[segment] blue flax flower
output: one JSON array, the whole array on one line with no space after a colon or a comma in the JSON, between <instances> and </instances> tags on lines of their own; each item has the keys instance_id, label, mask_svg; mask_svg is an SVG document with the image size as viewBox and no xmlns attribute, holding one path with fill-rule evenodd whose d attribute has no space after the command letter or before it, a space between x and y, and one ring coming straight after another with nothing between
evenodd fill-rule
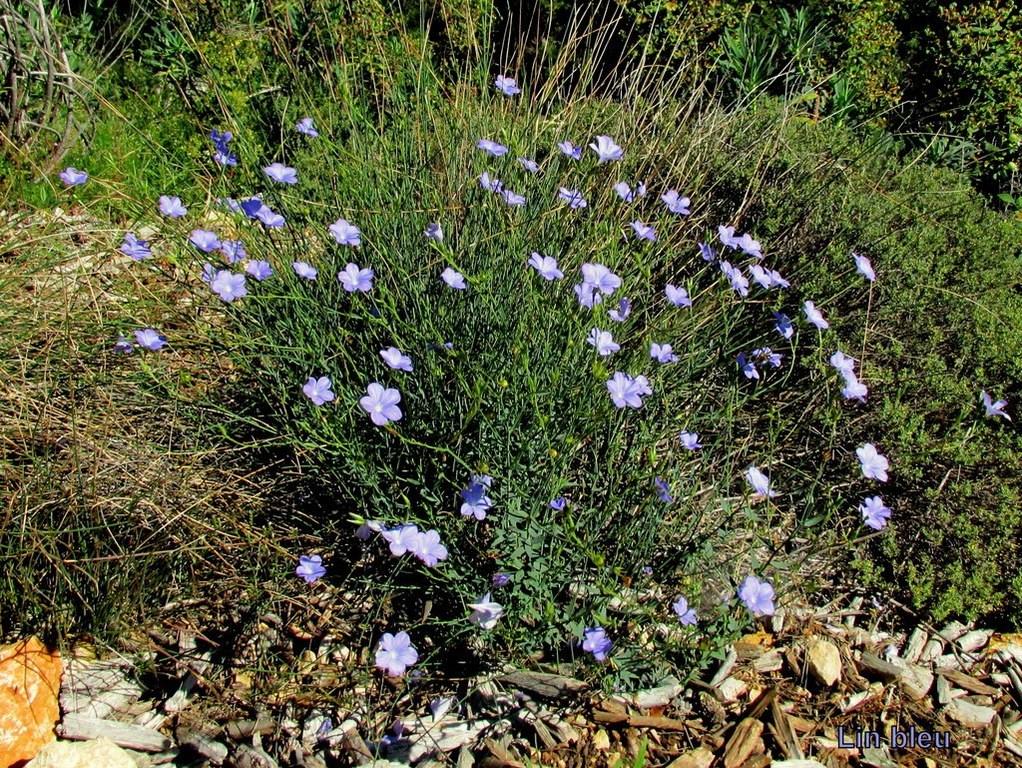
<instances>
[{"instance_id":1,"label":"blue flax flower","mask_svg":"<svg viewBox=\"0 0 1022 768\"><path fill-rule=\"evenodd\" d=\"M508 153L509 150L507 146L501 144L488 139L478 139L476 147L495 157L501 157Z\"/></svg>"},{"instance_id":2,"label":"blue flax flower","mask_svg":"<svg viewBox=\"0 0 1022 768\"><path fill-rule=\"evenodd\" d=\"M520 207L526 205L526 198L523 196L510 190L505 188L500 193L502 197L509 206Z\"/></svg>"},{"instance_id":3,"label":"blue flax flower","mask_svg":"<svg viewBox=\"0 0 1022 768\"><path fill-rule=\"evenodd\" d=\"M614 404L618 408L630 407L636 409L643 406L642 396L652 393L644 376L633 377L628 374L618 371L608 380L606 385Z\"/></svg>"},{"instance_id":4,"label":"blue flax flower","mask_svg":"<svg viewBox=\"0 0 1022 768\"><path fill-rule=\"evenodd\" d=\"M352 246L360 246L361 242L360 238L361 234L359 229L344 219L339 219L328 228L338 244Z\"/></svg>"},{"instance_id":5,"label":"blue flax flower","mask_svg":"<svg viewBox=\"0 0 1022 768\"><path fill-rule=\"evenodd\" d=\"M774 615L775 609L773 601L775 596L774 588L769 581L759 579L753 575L748 575L738 590L738 596L745 605L749 611L757 615Z\"/></svg>"},{"instance_id":6,"label":"blue flax flower","mask_svg":"<svg viewBox=\"0 0 1022 768\"><path fill-rule=\"evenodd\" d=\"M636 238L640 240L646 240L652 242L656 242L658 239L654 228L646 224L639 220L635 220L629 224L636 233Z\"/></svg>"},{"instance_id":7,"label":"blue flax flower","mask_svg":"<svg viewBox=\"0 0 1022 768\"><path fill-rule=\"evenodd\" d=\"M755 366L753 361L747 359L744 353L740 353L737 358L737 362L744 375L749 379L754 379L758 380L760 377L759 373Z\"/></svg>"},{"instance_id":8,"label":"blue flax flower","mask_svg":"<svg viewBox=\"0 0 1022 768\"><path fill-rule=\"evenodd\" d=\"M117 354L123 354L125 355L133 353L134 347L123 334L119 334L118 340L114 345L114 352Z\"/></svg>"},{"instance_id":9,"label":"blue flax flower","mask_svg":"<svg viewBox=\"0 0 1022 768\"><path fill-rule=\"evenodd\" d=\"M639 182L634 190L630 187L628 183L621 181L614 185L613 189L618 196L626 203L633 203L637 198L646 196L647 190L644 183Z\"/></svg>"},{"instance_id":10,"label":"blue flax flower","mask_svg":"<svg viewBox=\"0 0 1022 768\"><path fill-rule=\"evenodd\" d=\"M294 185L298 183L297 173L295 168L287 166L279 162L275 162L263 169L265 174L271 179L279 183Z\"/></svg>"},{"instance_id":11,"label":"blue flax flower","mask_svg":"<svg viewBox=\"0 0 1022 768\"><path fill-rule=\"evenodd\" d=\"M344 270L340 271L337 278L346 292L369 292L372 288L372 283L375 276L374 270L367 268L361 268L356 264L352 263L348 263Z\"/></svg>"},{"instance_id":12,"label":"blue flax flower","mask_svg":"<svg viewBox=\"0 0 1022 768\"><path fill-rule=\"evenodd\" d=\"M723 246L733 249L737 249L739 238L734 236L735 228L732 226L727 226L723 225L718 225L718 237Z\"/></svg>"},{"instance_id":13,"label":"blue flax flower","mask_svg":"<svg viewBox=\"0 0 1022 768\"><path fill-rule=\"evenodd\" d=\"M689 207L691 203L690 198L681 196L677 190L672 189L660 197L661 199L672 213L683 215L690 215Z\"/></svg>"},{"instance_id":14,"label":"blue flax flower","mask_svg":"<svg viewBox=\"0 0 1022 768\"><path fill-rule=\"evenodd\" d=\"M446 267L441 274L442 280L450 287L457 290L465 290L467 287L464 276L452 268Z\"/></svg>"},{"instance_id":15,"label":"blue flax flower","mask_svg":"<svg viewBox=\"0 0 1022 768\"><path fill-rule=\"evenodd\" d=\"M295 571L296 575L306 580L307 583L311 585L326 574L326 570L322 563L322 559L320 555L304 555L300 557L299 564Z\"/></svg>"},{"instance_id":16,"label":"blue flax flower","mask_svg":"<svg viewBox=\"0 0 1022 768\"><path fill-rule=\"evenodd\" d=\"M1001 417L1011 422L1011 417L1004 410L1008 404L1007 400L1000 399L995 402L991 396L984 390L981 390L981 396L985 411L985 416L989 418Z\"/></svg>"},{"instance_id":17,"label":"blue flax flower","mask_svg":"<svg viewBox=\"0 0 1022 768\"><path fill-rule=\"evenodd\" d=\"M489 192L498 193L503 189L503 184L499 179L491 178L487 172L483 172L479 177L480 185Z\"/></svg>"},{"instance_id":18,"label":"blue flax flower","mask_svg":"<svg viewBox=\"0 0 1022 768\"><path fill-rule=\"evenodd\" d=\"M882 498L879 496L866 497L863 502L859 507L859 511L862 516L865 525L878 531L883 529L891 516L891 509L884 505Z\"/></svg>"},{"instance_id":19,"label":"blue flax flower","mask_svg":"<svg viewBox=\"0 0 1022 768\"><path fill-rule=\"evenodd\" d=\"M886 456L878 452L875 445L871 443L867 443L855 450L860 462L862 474L865 478L875 479L885 483L888 479L887 471L889 467L889 462Z\"/></svg>"},{"instance_id":20,"label":"blue flax flower","mask_svg":"<svg viewBox=\"0 0 1022 768\"><path fill-rule=\"evenodd\" d=\"M310 280L316 280L318 275L318 270L307 263L303 261L294 261L292 265L294 272L300 277Z\"/></svg>"},{"instance_id":21,"label":"blue flax flower","mask_svg":"<svg viewBox=\"0 0 1022 768\"><path fill-rule=\"evenodd\" d=\"M219 270L210 282L210 287L224 302L231 302L236 299L247 295L246 279L244 275L232 272L229 270Z\"/></svg>"},{"instance_id":22,"label":"blue flax flower","mask_svg":"<svg viewBox=\"0 0 1022 768\"><path fill-rule=\"evenodd\" d=\"M534 174L539 173L539 168L538 164L534 161L528 158L523 157L519 157L518 161L522 166L526 170Z\"/></svg>"},{"instance_id":23,"label":"blue flax flower","mask_svg":"<svg viewBox=\"0 0 1022 768\"><path fill-rule=\"evenodd\" d=\"M576 210L587 207L587 202L584 198L579 190L571 189L564 187L560 187L558 195L561 199L568 203L572 210Z\"/></svg>"},{"instance_id":24,"label":"blue flax flower","mask_svg":"<svg viewBox=\"0 0 1022 768\"><path fill-rule=\"evenodd\" d=\"M317 378L311 376L301 390L316 406L321 406L335 399L335 395L331 389L332 385L331 379L326 376Z\"/></svg>"},{"instance_id":25,"label":"blue flax flower","mask_svg":"<svg viewBox=\"0 0 1022 768\"><path fill-rule=\"evenodd\" d=\"M686 431L681 432L679 436L680 441L683 447L690 451L694 451L702 447L701 443L699 443L699 437L698 433Z\"/></svg>"},{"instance_id":26,"label":"blue flax flower","mask_svg":"<svg viewBox=\"0 0 1022 768\"><path fill-rule=\"evenodd\" d=\"M152 351L157 351L161 349L166 345L167 341L166 337L160 334L155 330L151 328L136 330L134 333L137 345Z\"/></svg>"},{"instance_id":27,"label":"blue flax flower","mask_svg":"<svg viewBox=\"0 0 1022 768\"><path fill-rule=\"evenodd\" d=\"M735 240L735 245L739 248L746 254L758 258L762 258L761 244L757 241L753 239L749 233L745 233L740 237Z\"/></svg>"},{"instance_id":28,"label":"blue flax flower","mask_svg":"<svg viewBox=\"0 0 1022 768\"><path fill-rule=\"evenodd\" d=\"M613 644L607 635L605 630L600 627L594 627L584 629L583 638L582 649L587 652L592 653L595 659L602 662L606 661L607 655L612 648Z\"/></svg>"},{"instance_id":29,"label":"blue flax flower","mask_svg":"<svg viewBox=\"0 0 1022 768\"><path fill-rule=\"evenodd\" d=\"M776 331L781 334L784 339L791 339L794 333L794 329L789 317L782 313L774 312L775 324Z\"/></svg>"},{"instance_id":30,"label":"blue flax flower","mask_svg":"<svg viewBox=\"0 0 1022 768\"><path fill-rule=\"evenodd\" d=\"M558 149L566 156L574 160L580 160L583 149L581 146L575 145L571 142L566 140L557 144Z\"/></svg>"},{"instance_id":31,"label":"blue flax flower","mask_svg":"<svg viewBox=\"0 0 1022 768\"><path fill-rule=\"evenodd\" d=\"M124 239L120 247L120 251L135 260L140 261L150 257L152 253L147 241L137 239L134 234L130 232L125 234Z\"/></svg>"},{"instance_id":32,"label":"blue flax flower","mask_svg":"<svg viewBox=\"0 0 1022 768\"><path fill-rule=\"evenodd\" d=\"M262 281L272 276L273 271L268 261L262 260L250 260L245 267L245 271L256 280Z\"/></svg>"},{"instance_id":33,"label":"blue flax flower","mask_svg":"<svg viewBox=\"0 0 1022 768\"><path fill-rule=\"evenodd\" d=\"M697 619L695 610L689 607L688 601L683 597L679 597L677 601L672 604L672 608L682 625L693 626L697 624Z\"/></svg>"},{"instance_id":34,"label":"blue flax flower","mask_svg":"<svg viewBox=\"0 0 1022 768\"><path fill-rule=\"evenodd\" d=\"M631 303L627 297L623 297L619 300L617 308L608 311L608 316L616 322L623 322L631 315Z\"/></svg>"},{"instance_id":35,"label":"blue flax flower","mask_svg":"<svg viewBox=\"0 0 1022 768\"><path fill-rule=\"evenodd\" d=\"M594 327L590 332L586 342L595 347L599 355L605 357L619 350L620 346L614 341L611 333Z\"/></svg>"},{"instance_id":36,"label":"blue flax flower","mask_svg":"<svg viewBox=\"0 0 1022 768\"><path fill-rule=\"evenodd\" d=\"M443 242L444 236L442 228L439 223L433 222L435 223L429 223L423 233L428 239L431 239L437 242Z\"/></svg>"},{"instance_id":37,"label":"blue flax flower","mask_svg":"<svg viewBox=\"0 0 1022 768\"><path fill-rule=\"evenodd\" d=\"M397 389L383 387L378 381L368 384L367 395L360 398L360 405L370 416L374 424L381 426L401 419L403 414L397 404L401 401L401 395Z\"/></svg>"},{"instance_id":38,"label":"blue flax flower","mask_svg":"<svg viewBox=\"0 0 1022 768\"><path fill-rule=\"evenodd\" d=\"M379 352L380 356L391 369L409 372L413 372L413 365L412 360L409 356L405 355L396 347L390 347Z\"/></svg>"},{"instance_id":39,"label":"blue flax flower","mask_svg":"<svg viewBox=\"0 0 1022 768\"><path fill-rule=\"evenodd\" d=\"M214 232L206 230L196 229L191 232L189 242L202 252L209 253L220 248L221 244L217 236Z\"/></svg>"},{"instance_id":40,"label":"blue flax flower","mask_svg":"<svg viewBox=\"0 0 1022 768\"><path fill-rule=\"evenodd\" d=\"M418 654L406 632L402 631L394 635L390 633L384 633L380 640L375 657L376 667L386 672L390 676L396 677L404 674L410 666L414 665L418 660Z\"/></svg>"},{"instance_id":41,"label":"blue flax flower","mask_svg":"<svg viewBox=\"0 0 1022 768\"><path fill-rule=\"evenodd\" d=\"M589 145L598 156L598 162L603 163L609 161L615 161L623 159L623 149L612 140L609 136L603 135L597 135L594 143Z\"/></svg>"},{"instance_id":42,"label":"blue flax flower","mask_svg":"<svg viewBox=\"0 0 1022 768\"><path fill-rule=\"evenodd\" d=\"M159 211L164 215L173 218L180 218L186 215L187 209L183 206L179 197L163 195L159 199Z\"/></svg>"},{"instance_id":43,"label":"blue flax flower","mask_svg":"<svg viewBox=\"0 0 1022 768\"><path fill-rule=\"evenodd\" d=\"M476 602L468 605L472 612L469 618L469 622L477 625L484 630L492 630L504 612L503 606L491 600L491 593L487 593Z\"/></svg>"},{"instance_id":44,"label":"blue flax flower","mask_svg":"<svg viewBox=\"0 0 1022 768\"><path fill-rule=\"evenodd\" d=\"M88 178L88 173L83 170L79 170L73 167L69 167L57 174L59 177L67 187L85 184Z\"/></svg>"},{"instance_id":45,"label":"blue flax flower","mask_svg":"<svg viewBox=\"0 0 1022 768\"><path fill-rule=\"evenodd\" d=\"M313 138L320 136L314 125L313 117L304 117L296 125L296 129L298 132Z\"/></svg>"},{"instance_id":46,"label":"blue flax flower","mask_svg":"<svg viewBox=\"0 0 1022 768\"><path fill-rule=\"evenodd\" d=\"M242 241L238 240L225 240L221 242L220 249L229 263L234 264L247 257Z\"/></svg>"},{"instance_id":47,"label":"blue flax flower","mask_svg":"<svg viewBox=\"0 0 1022 768\"><path fill-rule=\"evenodd\" d=\"M660 344L653 342L650 347L650 357L661 363L673 363L678 361L678 357L673 352L672 344Z\"/></svg>"},{"instance_id":48,"label":"blue flax flower","mask_svg":"<svg viewBox=\"0 0 1022 768\"><path fill-rule=\"evenodd\" d=\"M498 75L495 80L494 85L497 90L505 96L509 97L517 95L521 93L521 89L516 85L516 79L502 75Z\"/></svg>"},{"instance_id":49,"label":"blue flax flower","mask_svg":"<svg viewBox=\"0 0 1022 768\"><path fill-rule=\"evenodd\" d=\"M448 555L448 549L441 543L440 534L435 530L431 530L419 533L409 550L412 555L416 557L428 567L435 567L439 561L446 559Z\"/></svg>"},{"instance_id":50,"label":"blue flax flower","mask_svg":"<svg viewBox=\"0 0 1022 768\"><path fill-rule=\"evenodd\" d=\"M660 501L666 503L670 503L674 500L670 493L670 488L668 483L660 477L656 477L654 481L655 490Z\"/></svg>"},{"instance_id":51,"label":"blue flax flower","mask_svg":"<svg viewBox=\"0 0 1022 768\"><path fill-rule=\"evenodd\" d=\"M669 302L675 306L682 307L692 307L692 301L689 297L686 289L682 287L677 287L671 284L667 284L665 291L666 296Z\"/></svg>"},{"instance_id":52,"label":"blue flax flower","mask_svg":"<svg viewBox=\"0 0 1022 768\"><path fill-rule=\"evenodd\" d=\"M776 497L777 493L771 487L769 477L756 466L750 466L743 475L755 492L757 496L768 498Z\"/></svg>"},{"instance_id":53,"label":"blue flax flower","mask_svg":"<svg viewBox=\"0 0 1022 768\"><path fill-rule=\"evenodd\" d=\"M782 356L778 353L773 352L770 347L764 347L753 350L752 357L762 364L768 364L775 368L780 368L782 361Z\"/></svg>"},{"instance_id":54,"label":"blue flax flower","mask_svg":"<svg viewBox=\"0 0 1022 768\"><path fill-rule=\"evenodd\" d=\"M551 281L563 278L564 274L558 267L556 260L552 257L546 256L533 252L530 257L528 264L534 268L544 279Z\"/></svg>"},{"instance_id":55,"label":"blue flax flower","mask_svg":"<svg viewBox=\"0 0 1022 768\"><path fill-rule=\"evenodd\" d=\"M814 301L805 301L803 310L809 322L819 329L824 330L829 328L829 322L823 316L820 310L816 308Z\"/></svg>"},{"instance_id":56,"label":"blue flax flower","mask_svg":"<svg viewBox=\"0 0 1022 768\"><path fill-rule=\"evenodd\" d=\"M460 511L463 516L472 517L480 521L486 518L488 512L493 505L493 500L487 495L493 479L486 475L473 475L470 484L460 492L463 502Z\"/></svg>"},{"instance_id":57,"label":"blue flax flower","mask_svg":"<svg viewBox=\"0 0 1022 768\"><path fill-rule=\"evenodd\" d=\"M854 253L851 254L854 259L856 266L857 272L865 277L871 282L875 281L876 277L873 267L869 258L865 256Z\"/></svg>"},{"instance_id":58,"label":"blue flax flower","mask_svg":"<svg viewBox=\"0 0 1022 768\"><path fill-rule=\"evenodd\" d=\"M412 524L406 524L396 528L381 531L382 537L388 542L391 553L394 557L399 557L413 550L418 544L420 533L416 525Z\"/></svg>"}]
</instances>

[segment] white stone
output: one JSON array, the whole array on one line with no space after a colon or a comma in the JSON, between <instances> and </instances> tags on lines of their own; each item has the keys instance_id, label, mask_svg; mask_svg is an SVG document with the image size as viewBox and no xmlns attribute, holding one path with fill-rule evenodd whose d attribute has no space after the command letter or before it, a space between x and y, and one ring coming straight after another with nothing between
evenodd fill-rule
<instances>
[{"instance_id":1,"label":"white stone","mask_svg":"<svg viewBox=\"0 0 1022 768\"><path fill-rule=\"evenodd\" d=\"M58 735L68 740L84 741L105 738L122 747L145 752L163 752L172 746L170 740L157 730L131 724L127 724L74 714L66 714L56 729Z\"/></svg>"},{"instance_id":2,"label":"white stone","mask_svg":"<svg viewBox=\"0 0 1022 768\"><path fill-rule=\"evenodd\" d=\"M810 646L808 654L808 662L809 670L817 680L828 687L832 687L841 679L842 671L842 666L840 653L837 647L829 641L824 639L819 639Z\"/></svg>"},{"instance_id":3,"label":"white stone","mask_svg":"<svg viewBox=\"0 0 1022 768\"><path fill-rule=\"evenodd\" d=\"M932 637L925 645L918 659L919 663L931 663L940 656L943 651L944 643L939 637Z\"/></svg>"},{"instance_id":4,"label":"white stone","mask_svg":"<svg viewBox=\"0 0 1022 768\"><path fill-rule=\"evenodd\" d=\"M77 742L57 741L44 746L34 759L25 768L100 768L138 768L137 764L130 754L105 737L89 741Z\"/></svg>"},{"instance_id":5,"label":"white stone","mask_svg":"<svg viewBox=\"0 0 1022 768\"><path fill-rule=\"evenodd\" d=\"M963 699L955 699L948 706L946 710L949 716L963 725L970 728L981 728L990 724L996 715L996 711L991 707L982 706L973 704Z\"/></svg>"},{"instance_id":6,"label":"white stone","mask_svg":"<svg viewBox=\"0 0 1022 768\"><path fill-rule=\"evenodd\" d=\"M973 630L963 635L957 642L960 648L966 652L975 652L985 647L992 634L991 630Z\"/></svg>"},{"instance_id":7,"label":"white stone","mask_svg":"<svg viewBox=\"0 0 1022 768\"><path fill-rule=\"evenodd\" d=\"M779 649L772 649L757 659L753 660L752 665L757 672L763 673L776 672L781 670L783 666L783 657Z\"/></svg>"},{"instance_id":8,"label":"white stone","mask_svg":"<svg viewBox=\"0 0 1022 768\"><path fill-rule=\"evenodd\" d=\"M910 634L901 653L901 657L909 663L917 663L919 659L927 640L927 633L917 626Z\"/></svg>"},{"instance_id":9,"label":"white stone","mask_svg":"<svg viewBox=\"0 0 1022 768\"><path fill-rule=\"evenodd\" d=\"M1008 643L999 647L999 654L1009 656L1019 663L1022 663L1022 645Z\"/></svg>"},{"instance_id":10,"label":"white stone","mask_svg":"<svg viewBox=\"0 0 1022 768\"><path fill-rule=\"evenodd\" d=\"M718 685L717 688L724 702L729 703L736 701L744 695L748 691L749 687L747 683L737 678L729 677Z\"/></svg>"},{"instance_id":11,"label":"white stone","mask_svg":"<svg viewBox=\"0 0 1022 768\"><path fill-rule=\"evenodd\" d=\"M657 687L636 692L631 698L630 703L639 709L647 710L652 708L668 706L672 700L684 692L684 688L676 677L668 677Z\"/></svg>"},{"instance_id":12,"label":"white stone","mask_svg":"<svg viewBox=\"0 0 1022 768\"><path fill-rule=\"evenodd\" d=\"M954 654L945 654L937 657L932 663L933 667L938 668L962 669L963 665L959 657Z\"/></svg>"},{"instance_id":13,"label":"white stone","mask_svg":"<svg viewBox=\"0 0 1022 768\"><path fill-rule=\"evenodd\" d=\"M901 686L911 698L917 701L922 700L928 693L934 682L934 674L925 668L917 665L907 665L898 677L898 681Z\"/></svg>"},{"instance_id":14,"label":"white stone","mask_svg":"<svg viewBox=\"0 0 1022 768\"><path fill-rule=\"evenodd\" d=\"M726 679L737 661L738 657L737 653L733 647L729 647L719 669L709 683L712 686L716 686Z\"/></svg>"}]
</instances>

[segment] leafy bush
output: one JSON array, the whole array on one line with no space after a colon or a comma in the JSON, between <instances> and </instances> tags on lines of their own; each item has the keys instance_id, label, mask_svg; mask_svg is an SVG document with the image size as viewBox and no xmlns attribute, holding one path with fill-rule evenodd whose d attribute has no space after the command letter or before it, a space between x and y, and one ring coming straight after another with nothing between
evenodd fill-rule
<instances>
[{"instance_id":1,"label":"leafy bush","mask_svg":"<svg viewBox=\"0 0 1022 768\"><path fill-rule=\"evenodd\" d=\"M750 202L749 215L769 223L770 233L803 256L789 270L806 295L839 295L843 298L830 317L837 331L862 334L863 366L874 406L852 427L851 442L868 438L889 449L893 467L889 501L895 510L894 533L858 552L868 584L906 589L912 605L939 620L949 615L976 616L993 612L1017 618L1022 517L1017 503L1022 445L1013 424L984 420L978 394L982 388L1013 400L1018 399L1022 351L1022 302L1020 298L1019 224L987 209L962 176L920 165L907 166L832 126L779 120L765 112L728 137L734 152L772 135L775 151L756 166L743 167L717 162L711 175L732 188L763 190ZM849 289L834 264L846 263L851 249L873 255L879 277L872 291Z\"/></svg>"},{"instance_id":2,"label":"leafy bush","mask_svg":"<svg viewBox=\"0 0 1022 768\"><path fill-rule=\"evenodd\" d=\"M408 629L433 664L448 662L441 650L469 638L468 607L489 591L507 612L490 633L470 635L477 658L569 660L587 626L607 628L616 678L624 682L703 664L748 622L749 612L725 600L748 573L767 575L791 588L826 589L835 578L819 551L849 539L868 587L909 588L909 599L935 616L1010 609L1018 565L1017 475L1001 475L1022 449L1010 425L981 420L979 388L1017 399L1019 332L1017 227L984 209L954 175L903 165L851 134L787 105L764 101L737 115L683 97L683 77L665 82L638 68L615 85L616 99L580 97L592 91L592 61L572 62L570 84L526 81L521 99L495 94L483 67L445 88L428 62L398 74L384 103L352 81L337 82L345 100L288 107L293 118L266 126L263 135L280 135L276 150L239 132L237 168L206 163L185 220L161 219L153 268L187 274L186 292L238 369L222 403L225 434L244 443L252 429L291 453L319 486L320 525L314 533L331 580L354 589L371 609L371 621L350 631L368 646L385 630ZM758 289L742 299L697 246L709 242L743 269L759 262L714 240L723 221L757 234L767 263L792 281L790 291ZM857 505L879 488L859 470L855 449L870 441L891 458L891 481L881 489L895 516L885 533L863 539ZM188 242L190 230L206 227L245 244L249 259L269 262L275 274L261 282L231 263L205 268ZM393 533L408 524L437 532L449 555L430 568L407 555L394 560L376 528ZM574 290L583 264L605 264L623 283L592 309L581 307ZM829 361L839 348L853 355L870 391L865 403L849 402ZM400 391L402 418L375 424L360 404L372 383ZM565 139L587 144L602 133L624 146L624 160L599 163L590 149L576 162L555 147ZM268 228L233 208L204 210L200 200L249 200L255 192L287 225ZM649 377L641 409L615 404L608 386L617 373ZM173 354L151 353L139 364L167 391L179 377ZM780 495L751 494L743 475L751 465L766 468ZM548 282L526 264L533 251L556 258L566 277ZM275 160L296 167L298 184L274 184L256 169ZM676 596L686 596L701 618L697 629L680 627L669 606ZM345 290L338 278L349 266L375 270L369 290ZM692 215L672 214L658 197L671 187L693 197ZM832 322L822 333L800 319L803 300L814 300ZM601 356L586 340L594 329L611 330L621 349ZM880 278L873 284L855 274L852 249L872 256ZM411 356L413 371L393 370L379 354L392 346ZM247 293L224 306L200 277L217 289L243 281ZM303 384L328 376L333 397L317 405ZM648 183L650 194L625 203L611 185ZM308 108L323 135L303 137L291 128ZM663 294L668 283L686 288L694 306L676 308ZM481 137L507 144L513 151L496 160L474 146ZM357 246L327 229L335 218L359 227ZM650 358L651 343L670 343L679 361L659 364ZM133 227L152 221L154 201L133 203ZM558 192L577 188L589 205L574 211ZM699 432L704 448L683 450L680 430ZM480 188L483 171L502 179L504 195ZM466 276L464 291L444 284L446 267ZM792 317L793 335L778 334L774 311ZM975 504L976 525L961 524L959 504ZM374 520L364 545L353 538L356 526ZM295 261L318 268L315 281L296 273ZM423 234L432 221L444 227L442 243ZM753 360L758 378L738 365L739 353ZM656 241L637 239L644 223L656 229ZM314 92L294 81L295 99ZM536 160L536 175L515 158Z\"/></svg>"}]
</instances>

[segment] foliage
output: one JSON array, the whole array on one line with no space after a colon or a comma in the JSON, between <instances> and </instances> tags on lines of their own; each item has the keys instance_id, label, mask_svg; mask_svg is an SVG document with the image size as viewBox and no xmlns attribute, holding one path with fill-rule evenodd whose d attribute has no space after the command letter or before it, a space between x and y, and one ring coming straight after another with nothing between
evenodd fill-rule
<instances>
[{"instance_id":1,"label":"foliage","mask_svg":"<svg viewBox=\"0 0 1022 768\"><path fill-rule=\"evenodd\" d=\"M906 586L912 605L937 619L999 612L1017 621L1020 517L1018 503L1022 445L1014 425L983 420L978 390L996 391L1010 399L1018 397L1022 351L1022 304L1018 292L1022 271L1018 250L1019 225L986 209L961 176L919 165L904 165L830 125L789 121L778 125L777 153L757 167L743 169L730 181L739 188L761 187L763 178L785 179L766 188L749 213L764 220L798 252L817 256L793 271L806 295L836 293L843 296L837 327L865 324L863 368L877 406L856 422L853 441L871 439L889 452L895 472L883 498L897 504L891 533L859 553L868 585ZM845 276L831 265L846 262L852 249L871 255L879 278L872 292L841 290ZM760 132L747 125L730 139L738 149Z\"/></svg>"}]
</instances>

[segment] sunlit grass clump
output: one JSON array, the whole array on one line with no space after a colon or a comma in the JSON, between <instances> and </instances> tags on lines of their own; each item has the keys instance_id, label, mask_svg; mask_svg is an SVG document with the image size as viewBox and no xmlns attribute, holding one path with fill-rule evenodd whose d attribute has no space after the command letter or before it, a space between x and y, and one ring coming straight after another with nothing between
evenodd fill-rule
<instances>
[{"instance_id":1,"label":"sunlit grass clump","mask_svg":"<svg viewBox=\"0 0 1022 768\"><path fill-rule=\"evenodd\" d=\"M208 354L231 360L230 383L209 394L227 443L260 443L259 457L299 468L314 521L279 573L294 595L334 592L369 622L335 630L363 652L364 666L395 678L425 670L466 674L506 662L576 664L623 684L697 669L758 618L773 615L792 594L827 589L838 552L877 590L890 572L918 566L911 556L926 494L969 494L964 484L934 476L955 463L988 478L985 456L1013 455L1000 383L1008 376L1010 305L986 277L972 279L976 318L955 303L944 316L948 328L971 330L928 345L938 326L912 315L955 289L939 259L922 269L941 227L900 201L910 172L842 132L811 124L797 109L766 102L729 112L640 67L603 91L567 64L553 75L475 74L443 87L424 63L384 99L306 100L301 112L286 107L258 140L230 120L205 128L208 144L187 187L123 191L128 221L113 246L136 274L158 273L179 281L180 301L201 330L167 327L141 304L109 322L117 331L101 342L119 367L137 366L162 397L182 393L179 357ZM63 193L89 208L96 186L117 199L111 180L90 177L86 155L60 177ZM1016 521L988 503L976 515L999 516L1006 536L995 546L1009 564ZM1001 581L995 575L965 583L975 611ZM948 359L983 381L952 381ZM977 340L998 334L1008 340L994 353ZM964 526L943 518L934 531L949 536ZM971 233L950 253L975 252ZM983 313L1008 319L987 333ZM908 575L912 591L939 582ZM877 196L877 178L895 191Z\"/></svg>"},{"instance_id":2,"label":"sunlit grass clump","mask_svg":"<svg viewBox=\"0 0 1022 768\"><path fill-rule=\"evenodd\" d=\"M863 408L870 390L827 319L830 296L801 296L796 261L761 235L732 199L714 199L697 136L665 132L691 105L663 100L627 109L593 100L578 108L533 97L506 74L484 89L459 88L401 102L374 124L354 106L296 118L283 128L279 154L254 165L239 160L246 137L213 130L208 165L218 172L204 199L184 199L173 191L139 206L147 212L119 247L143 269L184 269L197 300L209 306L214 337L239 365L236 427L257 424L295 451L327 501L317 551L295 552L296 573L316 590L320 582L363 583L377 622L359 636L377 648L377 666L396 676L413 666L502 658L568 660L586 653L624 678L701 664L757 616L772 615L802 563L833 536L825 525L836 512L880 531L892 513L880 494L889 462L873 444L840 445L842 418ZM159 377L159 358L176 348L172 331L125 326L115 351L144 357ZM840 269L865 296L875 275L866 255L848 254ZM807 449L790 438L806 432L806 412L812 412L817 444ZM87 180L71 170L64 183L87 190ZM152 243L136 235L143 223L158 228ZM861 465L845 458L858 447Z\"/></svg>"}]
</instances>

